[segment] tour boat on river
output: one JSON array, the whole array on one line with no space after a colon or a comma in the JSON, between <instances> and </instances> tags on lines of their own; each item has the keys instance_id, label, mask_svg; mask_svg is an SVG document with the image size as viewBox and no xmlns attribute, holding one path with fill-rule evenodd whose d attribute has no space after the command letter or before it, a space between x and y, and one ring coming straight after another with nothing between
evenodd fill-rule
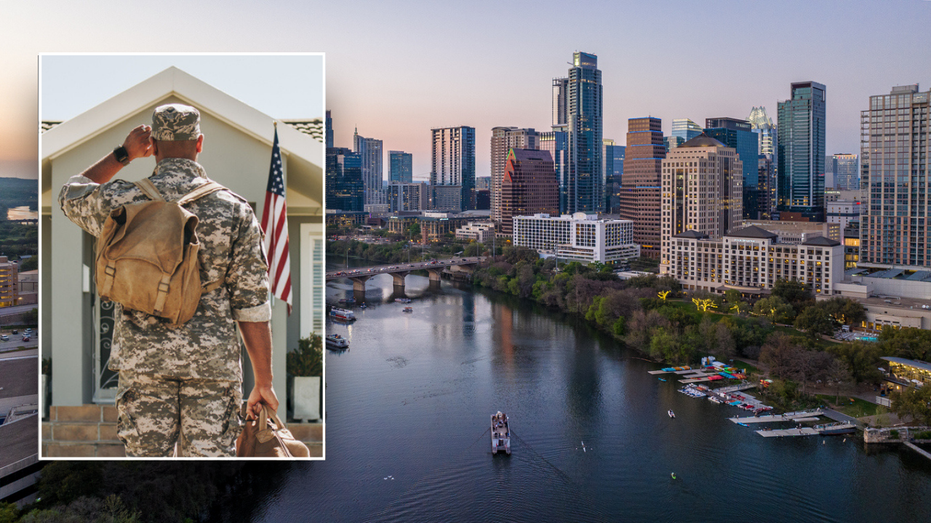
<instances>
[{"instance_id":1,"label":"tour boat on river","mask_svg":"<svg viewBox=\"0 0 931 523\"><path fill-rule=\"evenodd\" d=\"M491 441L492 453L495 454L500 450L504 450L509 456L511 452L510 441L510 435L508 421L508 416L499 411L495 414L491 415Z\"/></svg>"},{"instance_id":2,"label":"tour boat on river","mask_svg":"<svg viewBox=\"0 0 931 523\"><path fill-rule=\"evenodd\" d=\"M348 339L338 334L331 334L326 336L326 344L327 348L338 350L344 350L349 348L349 343Z\"/></svg>"},{"instance_id":3,"label":"tour boat on river","mask_svg":"<svg viewBox=\"0 0 931 523\"><path fill-rule=\"evenodd\" d=\"M334 307L330 311L329 315L333 318L337 320L344 321L352 321L357 320L352 310Z\"/></svg>"}]
</instances>

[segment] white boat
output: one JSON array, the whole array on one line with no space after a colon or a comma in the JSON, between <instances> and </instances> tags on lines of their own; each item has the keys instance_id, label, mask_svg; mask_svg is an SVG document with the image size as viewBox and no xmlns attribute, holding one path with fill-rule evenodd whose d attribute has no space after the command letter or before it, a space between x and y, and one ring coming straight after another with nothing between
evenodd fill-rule
<instances>
[{"instance_id":1,"label":"white boat","mask_svg":"<svg viewBox=\"0 0 931 523\"><path fill-rule=\"evenodd\" d=\"M495 414L491 415L491 443L492 453L495 454L500 450L504 450L509 456L511 452L510 443L510 434L509 430L508 417L499 411Z\"/></svg>"},{"instance_id":2,"label":"white boat","mask_svg":"<svg viewBox=\"0 0 931 523\"><path fill-rule=\"evenodd\" d=\"M668 413L669 417L674 419L675 417L675 416L674 412L670 409L667 413Z\"/></svg>"},{"instance_id":3,"label":"white boat","mask_svg":"<svg viewBox=\"0 0 931 523\"><path fill-rule=\"evenodd\" d=\"M326 344L327 348L338 350L344 350L349 348L349 341L345 338L338 334L331 334L326 336Z\"/></svg>"},{"instance_id":4,"label":"white boat","mask_svg":"<svg viewBox=\"0 0 931 523\"><path fill-rule=\"evenodd\" d=\"M335 307L331 309L329 314L332 318L343 321L354 321L356 318L352 310Z\"/></svg>"}]
</instances>

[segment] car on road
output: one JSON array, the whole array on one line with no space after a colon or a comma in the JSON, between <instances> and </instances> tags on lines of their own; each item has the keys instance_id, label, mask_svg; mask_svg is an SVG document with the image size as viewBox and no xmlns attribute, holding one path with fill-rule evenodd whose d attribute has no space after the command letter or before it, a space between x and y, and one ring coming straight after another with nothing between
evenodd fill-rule
<instances>
[{"instance_id":1,"label":"car on road","mask_svg":"<svg viewBox=\"0 0 931 523\"><path fill-rule=\"evenodd\" d=\"M0 341L9 341L9 336L4 334L5 335L0 335Z\"/></svg>"},{"instance_id":2,"label":"car on road","mask_svg":"<svg viewBox=\"0 0 931 523\"><path fill-rule=\"evenodd\" d=\"M23 343L24 342L26 342L30 341L30 337L28 334L24 334L22 338Z\"/></svg>"},{"instance_id":3,"label":"car on road","mask_svg":"<svg viewBox=\"0 0 931 523\"><path fill-rule=\"evenodd\" d=\"M12 332L12 334L17 335L15 334L19 334L19 333L17 329L13 329Z\"/></svg>"}]
</instances>

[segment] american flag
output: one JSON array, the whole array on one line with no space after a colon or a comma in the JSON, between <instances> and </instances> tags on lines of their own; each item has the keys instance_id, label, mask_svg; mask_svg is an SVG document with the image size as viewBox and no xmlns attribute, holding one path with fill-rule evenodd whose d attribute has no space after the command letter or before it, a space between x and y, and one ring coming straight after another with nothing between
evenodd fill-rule
<instances>
[{"instance_id":1,"label":"american flag","mask_svg":"<svg viewBox=\"0 0 931 523\"><path fill-rule=\"evenodd\" d=\"M290 313L292 299L291 294L291 283L287 218L282 163L276 127L274 138L268 183L261 225L264 232L264 244L269 257L269 278L271 282L271 289L274 296L288 303Z\"/></svg>"}]
</instances>

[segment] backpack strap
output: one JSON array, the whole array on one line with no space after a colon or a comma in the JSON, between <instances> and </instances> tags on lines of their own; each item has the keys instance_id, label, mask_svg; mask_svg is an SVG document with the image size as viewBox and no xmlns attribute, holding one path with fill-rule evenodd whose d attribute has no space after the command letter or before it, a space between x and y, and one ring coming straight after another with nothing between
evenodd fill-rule
<instances>
[{"instance_id":1,"label":"backpack strap","mask_svg":"<svg viewBox=\"0 0 931 523\"><path fill-rule=\"evenodd\" d=\"M179 198L176 202L179 205L184 205L217 191L226 189L225 187L216 182L209 181Z\"/></svg>"},{"instance_id":2,"label":"backpack strap","mask_svg":"<svg viewBox=\"0 0 931 523\"><path fill-rule=\"evenodd\" d=\"M158 285L157 290L156 301L153 308L155 315L160 315L164 307L169 289L170 280L172 275L170 274L163 274L162 278Z\"/></svg>"},{"instance_id":3,"label":"backpack strap","mask_svg":"<svg viewBox=\"0 0 931 523\"><path fill-rule=\"evenodd\" d=\"M160 193L153 183L148 179L146 178L133 183L151 200L158 201L165 201L164 197Z\"/></svg>"}]
</instances>

